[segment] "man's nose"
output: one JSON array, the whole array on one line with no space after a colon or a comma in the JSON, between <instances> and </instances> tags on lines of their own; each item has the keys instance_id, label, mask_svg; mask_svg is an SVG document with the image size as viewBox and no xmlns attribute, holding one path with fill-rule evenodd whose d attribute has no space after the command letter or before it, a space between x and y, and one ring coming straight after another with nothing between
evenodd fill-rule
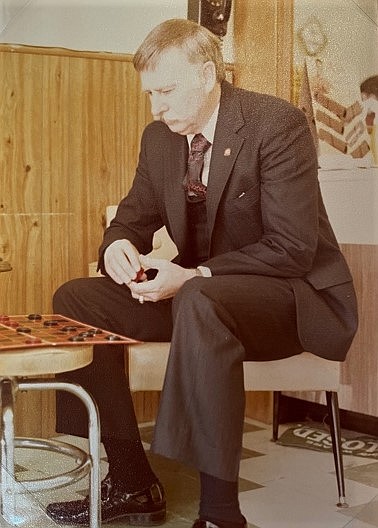
<instances>
[{"instance_id":1,"label":"man's nose","mask_svg":"<svg viewBox=\"0 0 378 528\"><path fill-rule=\"evenodd\" d=\"M160 94L152 94L151 97L151 111L154 117L161 117L162 113L164 113L168 108L167 104L164 101Z\"/></svg>"}]
</instances>

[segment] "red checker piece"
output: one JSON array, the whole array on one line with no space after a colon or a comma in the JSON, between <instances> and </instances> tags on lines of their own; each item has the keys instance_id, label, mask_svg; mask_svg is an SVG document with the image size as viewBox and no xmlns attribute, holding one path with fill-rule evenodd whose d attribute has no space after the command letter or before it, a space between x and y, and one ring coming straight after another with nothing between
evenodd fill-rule
<instances>
[{"instance_id":1,"label":"red checker piece","mask_svg":"<svg viewBox=\"0 0 378 528\"><path fill-rule=\"evenodd\" d=\"M26 345L27 344L37 344L42 343L42 340L38 338L33 338L31 337L25 340Z\"/></svg>"},{"instance_id":2,"label":"red checker piece","mask_svg":"<svg viewBox=\"0 0 378 528\"><path fill-rule=\"evenodd\" d=\"M135 281L136 282L140 282L142 277L144 273L144 269L143 268L139 268L141 269L137 272L137 275Z\"/></svg>"}]
</instances>

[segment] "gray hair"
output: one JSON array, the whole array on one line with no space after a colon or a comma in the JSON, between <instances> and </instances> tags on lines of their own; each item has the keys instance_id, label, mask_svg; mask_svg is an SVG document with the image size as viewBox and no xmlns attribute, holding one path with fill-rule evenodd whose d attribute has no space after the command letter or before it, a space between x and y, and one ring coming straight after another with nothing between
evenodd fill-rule
<instances>
[{"instance_id":1,"label":"gray hair","mask_svg":"<svg viewBox=\"0 0 378 528\"><path fill-rule=\"evenodd\" d=\"M210 61L214 63L216 72L216 78L219 83L225 78L225 68L223 59L220 39L204 27L191 20L183 19L171 19L163 22L154 28L147 36L139 47L134 56L133 61L135 69L139 72L154 69L162 53L166 50L176 48L183 50L186 54L188 61L194 64L199 63L204 63Z\"/></svg>"}]
</instances>

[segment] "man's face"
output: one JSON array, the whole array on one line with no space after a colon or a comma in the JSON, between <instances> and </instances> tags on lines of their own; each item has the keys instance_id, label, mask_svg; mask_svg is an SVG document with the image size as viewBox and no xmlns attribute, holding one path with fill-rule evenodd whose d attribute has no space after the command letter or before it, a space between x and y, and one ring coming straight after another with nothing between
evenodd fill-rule
<instances>
[{"instance_id":1,"label":"man's face","mask_svg":"<svg viewBox=\"0 0 378 528\"><path fill-rule=\"evenodd\" d=\"M169 49L163 52L154 70L141 71L141 77L142 89L149 95L151 103L151 109L154 119L164 121L172 131L183 135L200 132L203 126L209 118L207 105L210 91L213 89L215 80L211 74L213 67L212 63L193 64L189 62L184 52L178 49Z\"/></svg>"}]
</instances>

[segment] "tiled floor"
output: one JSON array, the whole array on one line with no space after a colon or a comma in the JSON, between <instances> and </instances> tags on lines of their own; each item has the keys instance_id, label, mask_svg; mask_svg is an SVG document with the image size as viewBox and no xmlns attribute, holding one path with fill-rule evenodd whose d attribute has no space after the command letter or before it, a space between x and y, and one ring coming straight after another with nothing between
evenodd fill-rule
<instances>
[{"instance_id":1,"label":"tiled floor","mask_svg":"<svg viewBox=\"0 0 378 528\"><path fill-rule=\"evenodd\" d=\"M349 508L337 509L337 493L332 454L274 444L270 440L271 432L268 426L248 419L245 424L244 449L240 473L240 501L243 512L249 523L249 528L378 528L378 462L355 456L344 456L347 497ZM149 453L151 463L166 489L168 512L166 527L189 528L196 517L199 489L197 474L192 469ZM86 481L82 480L69 487L37 493L18 495L16 501L16 525L25 528L52 528L56 526L44 513L43 506L53 500L68 500L85 494ZM56 472L67 466L67 458L59 455L22 449L17 452L17 470L20 478L32 478L35 474ZM140 429L147 451L152 435L152 426L146 425ZM84 448L86 444L82 439L71 437L60 437ZM102 475L106 475L107 463L103 452ZM0 528L10 526L5 519L0 517ZM110 525L115 528L127 526L119 522Z\"/></svg>"}]
</instances>

